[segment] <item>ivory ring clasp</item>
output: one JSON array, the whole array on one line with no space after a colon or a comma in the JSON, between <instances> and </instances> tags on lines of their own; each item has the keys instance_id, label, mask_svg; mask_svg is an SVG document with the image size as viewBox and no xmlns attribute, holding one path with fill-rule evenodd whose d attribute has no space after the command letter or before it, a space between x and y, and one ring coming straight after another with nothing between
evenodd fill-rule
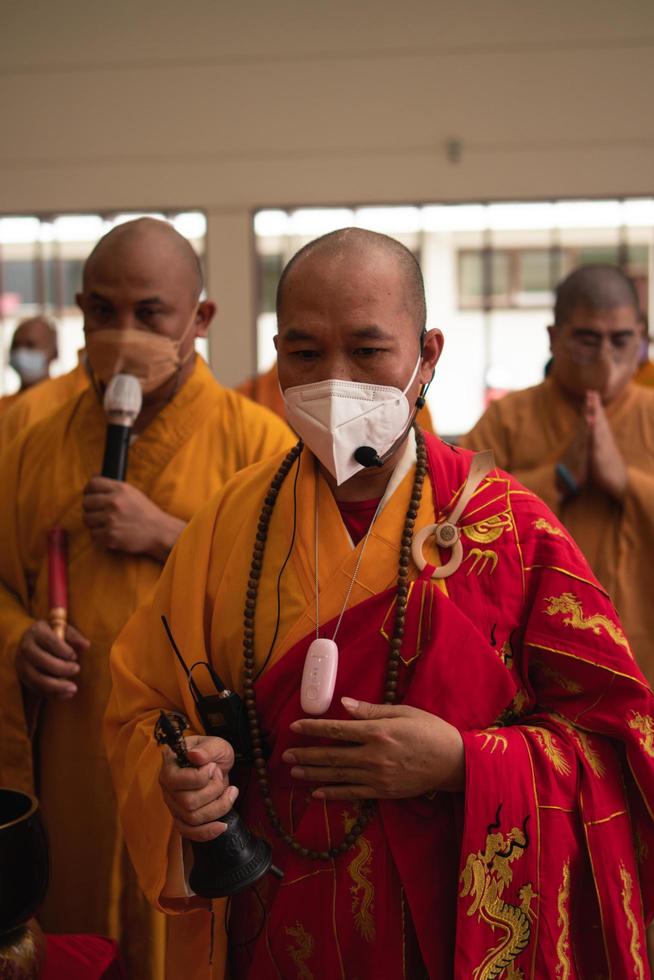
<instances>
[{"instance_id":1,"label":"ivory ring clasp","mask_svg":"<svg viewBox=\"0 0 654 980\"><path fill-rule=\"evenodd\" d=\"M432 575L432 579L441 579L449 577L460 567L463 557L463 549L460 539L460 534L458 526L446 521L438 524L429 524L422 528L414 537L412 544L412 553L413 561L421 572L427 564L423 554L423 547L426 540L433 535L439 547L452 549L452 555L450 559L445 565L437 567Z\"/></svg>"}]
</instances>

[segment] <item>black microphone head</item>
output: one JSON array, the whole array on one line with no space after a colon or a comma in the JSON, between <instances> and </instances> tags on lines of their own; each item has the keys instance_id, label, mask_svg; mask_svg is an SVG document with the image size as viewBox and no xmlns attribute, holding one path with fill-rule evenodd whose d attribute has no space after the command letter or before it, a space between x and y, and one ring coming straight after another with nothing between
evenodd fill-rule
<instances>
[{"instance_id":1,"label":"black microphone head","mask_svg":"<svg viewBox=\"0 0 654 980\"><path fill-rule=\"evenodd\" d=\"M355 451L353 455L355 460L364 467L370 467L374 466L381 467L383 462L375 449L369 446L360 446Z\"/></svg>"}]
</instances>

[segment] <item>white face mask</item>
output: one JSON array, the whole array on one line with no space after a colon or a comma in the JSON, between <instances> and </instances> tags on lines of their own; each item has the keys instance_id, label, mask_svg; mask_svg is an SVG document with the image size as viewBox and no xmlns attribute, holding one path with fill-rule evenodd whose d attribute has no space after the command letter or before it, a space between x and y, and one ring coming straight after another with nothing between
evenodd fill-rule
<instances>
[{"instance_id":1,"label":"white face mask","mask_svg":"<svg viewBox=\"0 0 654 980\"><path fill-rule=\"evenodd\" d=\"M10 365L20 376L23 381L29 383L45 378L48 374L47 359L46 353L40 350L22 347L16 347L10 353Z\"/></svg>"},{"instance_id":2,"label":"white face mask","mask_svg":"<svg viewBox=\"0 0 654 980\"><path fill-rule=\"evenodd\" d=\"M289 424L340 485L362 469L364 465L354 460L354 453L360 446L371 446L380 457L391 448L408 424L412 409L405 395L416 377L422 358L421 354L404 391L394 387L332 379L288 388L283 393Z\"/></svg>"}]
</instances>

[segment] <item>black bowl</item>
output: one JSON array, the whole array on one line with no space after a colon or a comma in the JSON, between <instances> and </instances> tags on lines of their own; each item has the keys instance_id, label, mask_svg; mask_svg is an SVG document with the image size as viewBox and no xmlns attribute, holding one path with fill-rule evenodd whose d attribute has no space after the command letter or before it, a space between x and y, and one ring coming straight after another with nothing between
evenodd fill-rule
<instances>
[{"instance_id":1,"label":"black bowl","mask_svg":"<svg viewBox=\"0 0 654 980\"><path fill-rule=\"evenodd\" d=\"M50 875L49 857L47 841L38 810L38 803L36 799L20 791L0 788L0 937L22 925L36 913L46 894Z\"/></svg>"}]
</instances>

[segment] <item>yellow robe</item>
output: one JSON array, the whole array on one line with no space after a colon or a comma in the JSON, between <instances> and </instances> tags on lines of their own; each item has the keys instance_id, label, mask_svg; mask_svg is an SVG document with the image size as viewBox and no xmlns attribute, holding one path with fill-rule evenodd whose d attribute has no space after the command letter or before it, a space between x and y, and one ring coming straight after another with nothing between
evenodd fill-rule
<instances>
[{"instance_id":1,"label":"yellow robe","mask_svg":"<svg viewBox=\"0 0 654 980\"><path fill-rule=\"evenodd\" d=\"M623 393L606 407L607 415L614 437L628 468L628 489L623 505L589 484L573 499L564 500L556 482L554 467L571 438L578 421L578 412L551 378L534 387L512 393L492 402L475 427L459 441L462 446L474 450L493 449L497 466L510 472L522 483L541 497L565 525L581 549L598 579L609 593L617 609L639 663L650 684L654 684L654 603L651 592L652 575L651 568L654 551L654 392L631 382Z\"/></svg>"},{"instance_id":2,"label":"yellow robe","mask_svg":"<svg viewBox=\"0 0 654 980\"><path fill-rule=\"evenodd\" d=\"M18 435L32 425L51 414L71 398L85 389L89 383L89 378L84 365L80 362L73 370L55 378L41 382L20 396L0 418L0 450L6 446Z\"/></svg>"},{"instance_id":3,"label":"yellow robe","mask_svg":"<svg viewBox=\"0 0 654 980\"><path fill-rule=\"evenodd\" d=\"M268 486L282 458L278 456L238 475L194 520L182 536L165 567L158 588L125 628L112 651L113 688L104 734L117 791L121 819L141 885L152 903L168 912L181 912L207 905L196 896L179 898L184 877L180 841L157 784L162 754L151 736L160 709L183 708L198 733L202 731L184 676L157 622L164 612L189 664L209 656L228 687L242 692L242 648L243 606L252 552L253 534ZM315 469L312 455L305 449L302 461L295 546L284 573L280 626L269 668L315 627L314 532ZM413 482L412 467L379 514L366 545L366 552L351 593L350 607L392 586L397 576L398 548ZM319 581L321 622L340 613L361 547L353 548L330 489L321 476L320 507ZM208 933L194 926L194 916L174 915L170 927L166 980L223 980L225 972L224 902L214 902L216 930L213 972L208 973ZM256 624L256 663L262 664L276 627L276 572L260 579ZM286 555L293 517L291 473L284 483L277 506L284 517L270 524L265 559L275 570ZM426 479L417 522L419 527L433 520L433 499ZM438 556L426 547L428 559L438 565ZM196 674L201 688L204 671Z\"/></svg>"},{"instance_id":4,"label":"yellow robe","mask_svg":"<svg viewBox=\"0 0 654 980\"><path fill-rule=\"evenodd\" d=\"M118 828L113 792L101 737L101 722L110 689L108 651L119 631L160 577L161 565L149 557L108 551L93 541L82 520L82 489L91 476L100 472L107 421L94 391L90 387L12 443L3 455L0 485L0 740L0 785L31 788L30 743L21 707L21 693L13 668L14 651L21 635L33 620L48 616L46 530L60 524L68 531L69 619L92 643L81 659L78 695L71 701L48 701L42 704L37 729L37 785L51 844L54 874L42 916L45 929L56 932L95 932L120 938L131 978L138 980L162 976L163 926L144 900L129 866ZM199 357L192 375L178 393L131 446L127 479L167 513L187 521L237 471L293 442L290 432L276 417L219 385Z\"/></svg>"},{"instance_id":5,"label":"yellow robe","mask_svg":"<svg viewBox=\"0 0 654 980\"><path fill-rule=\"evenodd\" d=\"M654 362L648 360L641 365L641 366L634 377L634 381L638 384L647 386L654 387Z\"/></svg>"},{"instance_id":6,"label":"yellow robe","mask_svg":"<svg viewBox=\"0 0 654 980\"><path fill-rule=\"evenodd\" d=\"M7 413L25 393L19 391L12 394L4 396L0 399L0 419L4 419L4 417Z\"/></svg>"},{"instance_id":7,"label":"yellow robe","mask_svg":"<svg viewBox=\"0 0 654 980\"><path fill-rule=\"evenodd\" d=\"M282 418L285 418L285 407L278 380L277 362L266 372L255 376L242 383L236 390L243 395L268 408ZM425 430L433 434L435 430L428 405L426 403L416 417L418 424Z\"/></svg>"}]
</instances>

